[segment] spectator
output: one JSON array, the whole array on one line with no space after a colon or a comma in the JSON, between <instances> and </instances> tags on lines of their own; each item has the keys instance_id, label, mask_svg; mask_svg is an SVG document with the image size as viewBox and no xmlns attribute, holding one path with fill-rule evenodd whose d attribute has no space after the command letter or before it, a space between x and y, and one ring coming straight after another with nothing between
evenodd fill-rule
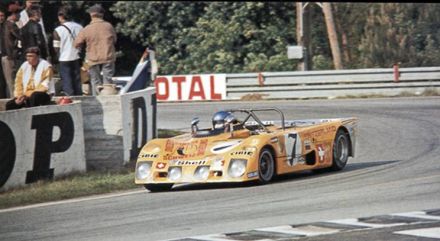
<instances>
[{"instance_id":1,"label":"spectator","mask_svg":"<svg viewBox=\"0 0 440 241\"><path fill-rule=\"evenodd\" d=\"M25 9L23 9L20 13L20 17L18 23L17 21L17 25L20 29L26 25L30 18L29 13L29 11L33 8L41 8L40 4L39 6L40 0L28 0L26 1L25 2ZM43 21L42 17L40 17L39 21L38 21L42 29L43 35L47 43L47 38Z\"/></svg>"},{"instance_id":2,"label":"spectator","mask_svg":"<svg viewBox=\"0 0 440 241\"><path fill-rule=\"evenodd\" d=\"M92 95L97 95L97 86L103 84L101 83L109 84L113 83L112 79L114 72L116 56L115 45L117 38L115 30L111 24L103 20L104 10L101 5L95 4L94 6L90 7L88 11L91 17L91 21L79 34L75 40L75 47L80 47L84 44L86 44L86 61L90 67L89 71L91 80ZM100 75L102 70L103 76Z\"/></svg>"},{"instance_id":3,"label":"spectator","mask_svg":"<svg viewBox=\"0 0 440 241\"><path fill-rule=\"evenodd\" d=\"M45 60L40 58L40 50L36 47L32 47L25 50L26 57L26 61L22 64L17 73L15 81L15 85L14 98L6 103L6 110L20 109L26 107L31 107L50 104L51 96L48 94L54 94L55 90L52 78L53 72L51 64Z\"/></svg>"},{"instance_id":4,"label":"spectator","mask_svg":"<svg viewBox=\"0 0 440 241\"><path fill-rule=\"evenodd\" d=\"M2 59L4 55L5 57L5 51L6 53L4 42L3 40L5 21L6 18L5 11L0 9L0 54L0 55ZM1 66L0 65L0 69L2 74L0 74L0 98L5 98L7 97L6 92L7 92L6 89L6 82L5 77L3 73L4 72Z\"/></svg>"},{"instance_id":5,"label":"spectator","mask_svg":"<svg viewBox=\"0 0 440 241\"><path fill-rule=\"evenodd\" d=\"M32 6L28 11L29 17L29 21L21 28L22 46L23 49L27 49L31 47L38 47L40 50L41 56L44 60L48 58L48 50L46 41L43 34L43 31L39 22L41 18L41 9L37 6ZM24 58L21 59L24 61Z\"/></svg>"},{"instance_id":6,"label":"spectator","mask_svg":"<svg viewBox=\"0 0 440 241\"><path fill-rule=\"evenodd\" d=\"M5 21L4 28L3 37L1 40L4 45L5 51L4 55L2 57L1 62L8 89L7 93L7 97L10 98L14 95L14 78L18 65L19 51L20 51L19 47L20 35L18 27L16 24L19 18L19 14L13 11L8 17L6 23Z\"/></svg>"},{"instance_id":7,"label":"spectator","mask_svg":"<svg viewBox=\"0 0 440 241\"><path fill-rule=\"evenodd\" d=\"M21 8L20 3L20 1L16 0L12 0L8 2L7 7L7 11L10 13L18 13ZM19 19L19 16L18 17Z\"/></svg>"},{"instance_id":8,"label":"spectator","mask_svg":"<svg viewBox=\"0 0 440 241\"><path fill-rule=\"evenodd\" d=\"M56 28L53 34L53 46L58 57L59 63L59 71L62 83L62 89L64 93L70 96L75 95L82 95L82 89L80 75L80 62L79 49L74 47L74 41L79 32L84 28L80 25L71 20L69 9L65 7L61 7L58 12L58 19L61 25Z\"/></svg>"},{"instance_id":9,"label":"spectator","mask_svg":"<svg viewBox=\"0 0 440 241\"><path fill-rule=\"evenodd\" d=\"M150 46L147 46L142 56L139 65L147 61L146 66L144 71L146 71L146 76L145 78L146 80L142 89L148 87L155 78L158 71L157 60L156 62L155 55L155 51L154 47Z\"/></svg>"}]
</instances>

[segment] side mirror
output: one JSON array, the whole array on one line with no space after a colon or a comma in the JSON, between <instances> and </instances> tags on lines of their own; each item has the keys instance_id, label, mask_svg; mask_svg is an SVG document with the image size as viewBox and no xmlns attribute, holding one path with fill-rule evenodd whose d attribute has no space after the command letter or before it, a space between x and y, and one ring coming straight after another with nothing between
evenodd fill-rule
<instances>
[{"instance_id":1,"label":"side mirror","mask_svg":"<svg viewBox=\"0 0 440 241\"><path fill-rule=\"evenodd\" d=\"M192 134L195 134L198 130L198 129L197 125L200 121L198 117L195 117L191 122L191 126Z\"/></svg>"}]
</instances>

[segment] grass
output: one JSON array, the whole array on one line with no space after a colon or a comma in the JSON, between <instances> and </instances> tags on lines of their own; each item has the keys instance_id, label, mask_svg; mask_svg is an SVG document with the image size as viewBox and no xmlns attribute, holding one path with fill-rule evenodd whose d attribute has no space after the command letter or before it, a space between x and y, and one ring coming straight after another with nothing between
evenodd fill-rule
<instances>
[{"instance_id":1,"label":"grass","mask_svg":"<svg viewBox=\"0 0 440 241\"><path fill-rule=\"evenodd\" d=\"M100 172L96 171L84 173L73 173L67 176L50 181L41 181L19 188L11 189L0 194L0 209L46 202L55 201L98 194L108 193L112 192L140 188L134 182L134 163L130 162L124 169L117 171L105 171ZM159 129L157 134L161 138L165 138L183 134L180 131Z\"/></svg>"}]
</instances>

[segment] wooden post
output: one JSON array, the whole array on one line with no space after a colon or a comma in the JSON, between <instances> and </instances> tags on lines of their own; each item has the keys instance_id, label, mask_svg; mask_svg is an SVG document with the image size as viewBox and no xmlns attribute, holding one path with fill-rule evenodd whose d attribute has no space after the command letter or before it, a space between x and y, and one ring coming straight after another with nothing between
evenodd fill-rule
<instances>
[{"instance_id":1,"label":"wooden post","mask_svg":"<svg viewBox=\"0 0 440 241\"><path fill-rule=\"evenodd\" d=\"M340 50L337 36L335 28L335 25L332 13L331 7L331 3L327 2L323 2L322 7L324 15L327 28L328 36L332 52L335 69L343 69Z\"/></svg>"},{"instance_id":2,"label":"wooden post","mask_svg":"<svg viewBox=\"0 0 440 241\"><path fill-rule=\"evenodd\" d=\"M300 46L304 46L303 39L303 3L301 2L296 2L296 33L297 45ZM298 65L298 69L299 71L303 71L306 70L305 67L305 63L304 59L305 58L301 59Z\"/></svg>"}]
</instances>

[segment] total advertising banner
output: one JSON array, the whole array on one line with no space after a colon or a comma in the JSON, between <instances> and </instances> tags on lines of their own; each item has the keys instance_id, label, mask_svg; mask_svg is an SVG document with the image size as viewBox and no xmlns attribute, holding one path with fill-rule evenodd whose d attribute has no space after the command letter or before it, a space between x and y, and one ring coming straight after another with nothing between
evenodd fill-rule
<instances>
[{"instance_id":1,"label":"total advertising banner","mask_svg":"<svg viewBox=\"0 0 440 241\"><path fill-rule=\"evenodd\" d=\"M155 81L156 92L158 101L193 101L216 100L222 100L226 99L226 74L205 74L201 75L185 75L163 76L158 76Z\"/></svg>"}]
</instances>

